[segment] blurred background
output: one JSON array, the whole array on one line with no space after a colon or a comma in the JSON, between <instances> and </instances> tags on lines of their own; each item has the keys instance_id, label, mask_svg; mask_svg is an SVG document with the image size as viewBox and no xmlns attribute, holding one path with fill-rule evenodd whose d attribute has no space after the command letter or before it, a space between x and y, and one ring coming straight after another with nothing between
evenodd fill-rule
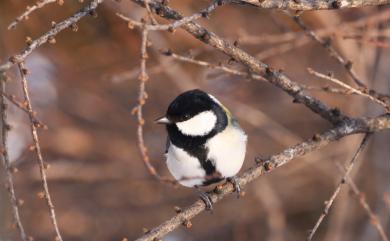
<instances>
[{"instance_id":1,"label":"blurred background","mask_svg":"<svg viewBox=\"0 0 390 241\"><path fill-rule=\"evenodd\" d=\"M87 16L78 25L78 31L65 30L57 36L55 44L46 44L28 57L26 64L31 72L28 76L33 104L38 118L48 126L48 130L39 130L45 160L49 163L48 180L63 239L73 241L134 239L142 234L142 228L152 228L174 215L174 206L186 207L197 199L197 192L183 187L175 188L155 181L148 173L139 155L136 136L137 121L130 111L137 105L140 46L140 31L128 29L127 24L115 15L121 13L136 19L145 16L145 10L128 1L107 1L98 8L98 17ZM151 32L147 68L150 78L146 85L149 98L144 108L145 120L145 138L153 164L162 175L169 175L163 156L166 137L164 128L153 123L154 119L164 114L168 105L179 93L192 88L200 88L216 96L235 114L249 137L248 150L243 170L253 166L255 157L275 154L331 126L302 105L292 103L292 99L282 91L267 83L225 74L218 71L180 62L160 54L160 50L169 48L176 53L244 70L242 66L190 36L182 30L171 32ZM329 198L341 177L335 163L345 163L350 160L362 137L355 135L343 139L305 157L297 159L245 187L246 196L238 201L233 195L215 206L213 214L203 213L192 220L192 229L179 228L162 239L168 241L191 240L290 240L304 240L323 210L324 201ZM238 40L240 46L277 69L282 69L294 80L305 85L321 87L331 84L308 74L308 66L322 73L331 72L342 81L354 85L342 66L329 56L324 48L304 36L288 16L278 10L261 10L251 7L234 5L221 8L211 14L210 18L198 21L209 29L232 42ZM310 27L322 31L323 37L329 37L343 56L353 61L354 68L367 85L383 93L390 93L390 7L370 7L362 9L306 12L302 16ZM39 198L41 183L35 155L28 149L32 142L27 115L10 104L9 122L12 126L9 136L11 164L20 170L15 175L17 197L24 201L20 216L28 234L36 240L54 240L55 236L45 201ZM51 21L60 22L87 4L68 0L61 7L56 3L48 5L34 13L13 30L7 30L7 26L34 1L0 1L0 62L2 63L25 47L25 37L36 38L51 28ZM385 204L390 194L390 132L376 133L353 171L353 178L390 236L390 206ZM381 240L356 196L345 186L315 237L315 240ZM352 116L373 116L382 113L383 109L358 96L343 95L311 90L312 95ZM19 240L18 231L14 228L8 195L2 184L0 191L0 241ZM207 6L210 1L171 0L170 5L187 16ZM7 84L7 92L22 99L20 77L14 67L8 73L12 80ZM286 33L292 34L293 38L282 40ZM4 168L1 168L0 177L4 182Z\"/></svg>"}]
</instances>

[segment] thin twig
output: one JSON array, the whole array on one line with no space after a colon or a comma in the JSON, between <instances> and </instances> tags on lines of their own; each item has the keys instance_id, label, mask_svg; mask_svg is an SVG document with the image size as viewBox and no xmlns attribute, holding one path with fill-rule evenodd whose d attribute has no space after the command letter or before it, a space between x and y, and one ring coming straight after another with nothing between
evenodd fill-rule
<instances>
[{"instance_id":1,"label":"thin twig","mask_svg":"<svg viewBox=\"0 0 390 241\"><path fill-rule=\"evenodd\" d=\"M39 0L32 6L28 6L26 7L26 11L24 12L15 19L8 27L8 29L12 29L16 28L17 24L22 21L28 19L30 14L36 10L43 7L48 4L52 3L57 2L61 5L63 4L63 1L53 0Z\"/></svg>"},{"instance_id":2,"label":"thin twig","mask_svg":"<svg viewBox=\"0 0 390 241\"><path fill-rule=\"evenodd\" d=\"M351 21L343 22L335 26L330 26L316 30L314 30L318 37L322 38L332 36L340 37L344 36L347 29L356 28L356 29L364 27L368 28L381 22L389 21L390 17L390 9L384 9L382 12L373 14ZM242 30L238 30L239 40L240 44L274 44L293 41L303 41L308 37L305 33L301 32L289 32L278 34L265 34L252 36Z\"/></svg>"},{"instance_id":3,"label":"thin twig","mask_svg":"<svg viewBox=\"0 0 390 241\"><path fill-rule=\"evenodd\" d=\"M117 16L128 22L129 26L131 27L135 26L139 27L144 28L150 31L172 31L177 28L192 21L194 21L200 18L204 17L208 17L210 13L218 7L229 2L228 0L219 1L215 0L213 0L211 4L206 8L198 12L186 17L184 17L169 24L160 24L154 25L146 24L142 22L133 20L128 17L124 16L123 14L117 13ZM145 4L145 5L149 10L150 12L150 8L149 4ZM149 1L150 0L144 2L150 3L149 2Z\"/></svg>"},{"instance_id":4,"label":"thin twig","mask_svg":"<svg viewBox=\"0 0 390 241\"><path fill-rule=\"evenodd\" d=\"M170 50L166 50L162 52L163 55L171 57L176 60L187 63L193 64L207 68L217 70L219 70L228 74L239 76L249 79L253 79L255 80L268 82L269 81L260 75L248 72L240 71L226 66L221 64L217 65L209 62L195 59L191 57L180 55L175 53ZM301 88L306 90L321 91L337 94L347 95L356 94L352 92L345 89L331 87L329 86L312 86L300 84Z\"/></svg>"},{"instance_id":5,"label":"thin twig","mask_svg":"<svg viewBox=\"0 0 390 241\"><path fill-rule=\"evenodd\" d=\"M23 102L17 100L15 95L9 95L3 92L4 93L0 93L0 95L4 97L13 104L19 109L28 114L29 114L29 112L27 108L25 103L21 103ZM34 114L34 123L36 123L37 127L45 129L48 129L47 125L46 125L35 116L35 112Z\"/></svg>"},{"instance_id":6,"label":"thin twig","mask_svg":"<svg viewBox=\"0 0 390 241\"><path fill-rule=\"evenodd\" d=\"M305 11L325 9L332 9L351 8L380 5L389 4L390 2L389 0L363 0L365 1L357 0L350 0L346 1L336 0L331 1L327 0L307 0L303 1L299 0L282 0L284 1L276 0L235 0L235 2L240 3L244 3L259 7L260 8L273 9L296 10Z\"/></svg>"},{"instance_id":7,"label":"thin twig","mask_svg":"<svg viewBox=\"0 0 390 241\"><path fill-rule=\"evenodd\" d=\"M368 140L371 135L370 133L367 133L364 137L356 152L353 157L349 163L343 176L329 200L324 203L326 203L324 209L321 214L313 228L310 232L308 238L307 236L307 241L311 241L322 222L329 212L329 210L331 207L334 201L338 195L346 179L349 175L357 159L367 144Z\"/></svg>"},{"instance_id":8,"label":"thin twig","mask_svg":"<svg viewBox=\"0 0 390 241\"><path fill-rule=\"evenodd\" d=\"M213 69L220 70L226 73L244 77L246 78L250 78L262 81L268 82L269 81L260 75L250 73L237 70L228 67L221 64L216 65L206 61L197 60L191 57L182 56L172 52L171 50L167 50L162 52L163 55L172 57L174 59L184 62L193 64L211 69Z\"/></svg>"},{"instance_id":9,"label":"thin twig","mask_svg":"<svg viewBox=\"0 0 390 241\"><path fill-rule=\"evenodd\" d=\"M330 41L331 40L324 40L319 37L316 33L308 28L302 19L298 16L289 14L290 16L305 33L322 46L329 52L330 56L337 60L346 70L347 72L357 85L361 87L366 87L366 86L358 76L352 67L352 62L343 58L339 52L334 49Z\"/></svg>"},{"instance_id":10,"label":"thin twig","mask_svg":"<svg viewBox=\"0 0 390 241\"><path fill-rule=\"evenodd\" d=\"M149 19L153 25L158 25L158 23L156 19L155 19L151 10L149 6L149 0L145 0L146 5L145 3L145 5Z\"/></svg>"},{"instance_id":11,"label":"thin twig","mask_svg":"<svg viewBox=\"0 0 390 241\"><path fill-rule=\"evenodd\" d=\"M364 193L361 192L355 183L349 175L346 177L346 181L357 199L358 199L360 204L363 208L367 214L370 219L371 223L378 232L382 240L383 241L389 241L389 240L379 219L377 215L374 213L369 205L366 200ZM339 163L336 163L339 170L343 173L346 171L344 166Z\"/></svg>"},{"instance_id":12,"label":"thin twig","mask_svg":"<svg viewBox=\"0 0 390 241\"><path fill-rule=\"evenodd\" d=\"M23 50L18 54L11 57L8 62L4 63L5 64L0 65L0 72L3 72L9 69L16 64L23 62L33 51L42 45L46 43L51 39L52 39L59 33L65 29L67 29L75 24L79 21L85 16L89 14L95 10L104 0L92 0L88 5L84 7L72 16L66 19L61 22L54 25L52 29L42 35L38 38L34 40Z\"/></svg>"},{"instance_id":13,"label":"thin twig","mask_svg":"<svg viewBox=\"0 0 390 241\"><path fill-rule=\"evenodd\" d=\"M145 28L142 29L141 54L140 73L139 78L139 86L138 105L133 109L133 113L136 113L138 122L137 133L138 145L144 165L145 165L150 175L155 178L159 181L175 185L178 182L168 177L160 176L155 168L150 161L150 157L149 157L147 148L145 145L143 130L143 127L145 123L143 116L143 107L146 103L147 95L145 87L145 83L148 81L149 77L146 71L146 61L148 57L147 50L148 34L148 30Z\"/></svg>"},{"instance_id":14,"label":"thin twig","mask_svg":"<svg viewBox=\"0 0 390 241\"><path fill-rule=\"evenodd\" d=\"M310 42L308 38L302 38L304 39L299 39L295 41L291 42L284 43L273 47L268 48L264 50L257 54L256 53L256 58L258 58L260 60L264 60L274 56L279 56L294 49L296 49L305 45Z\"/></svg>"},{"instance_id":15,"label":"thin twig","mask_svg":"<svg viewBox=\"0 0 390 241\"><path fill-rule=\"evenodd\" d=\"M386 101L384 98L380 99L370 94L371 90L366 91L357 89L335 78L331 76L320 73L310 68L308 68L308 72L313 75L320 78L330 81L346 89L352 93L354 93L365 97L383 106L387 112L390 112L390 106ZM386 98L389 99L390 99L390 98Z\"/></svg>"},{"instance_id":16,"label":"thin twig","mask_svg":"<svg viewBox=\"0 0 390 241\"><path fill-rule=\"evenodd\" d=\"M6 175L6 181L7 189L9 194L12 211L16 225L19 231L20 236L22 241L28 241L28 238L25 232L23 224L22 224L19 212L18 201L16 197L14 184L12 170L10 161L8 153L8 148L7 144L8 134L10 127L7 121L7 108L8 106L5 99L4 95L1 95L1 101L0 106L1 110L2 142L2 148L1 152L5 171ZM0 75L1 87L1 91L5 93L5 77L2 75Z\"/></svg>"},{"instance_id":17,"label":"thin twig","mask_svg":"<svg viewBox=\"0 0 390 241\"><path fill-rule=\"evenodd\" d=\"M34 112L32 108L31 100L30 100L28 84L26 76L28 71L25 67L23 62L18 64L21 77L22 87L27 109L29 113L31 133L33 138L34 145L34 149L37 157L41 178L44 195L50 213L50 217L55 230L56 236L56 241L62 241L62 239L57 222L54 206L51 197L49 190L47 179L46 171L47 167L45 164L42 154L41 149L36 123L34 121Z\"/></svg>"}]
</instances>

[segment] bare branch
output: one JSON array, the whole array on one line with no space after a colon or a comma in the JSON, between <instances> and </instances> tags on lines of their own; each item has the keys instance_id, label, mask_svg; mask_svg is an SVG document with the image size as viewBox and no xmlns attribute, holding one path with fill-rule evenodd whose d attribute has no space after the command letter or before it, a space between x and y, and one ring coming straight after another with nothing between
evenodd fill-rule
<instances>
[{"instance_id":1,"label":"bare branch","mask_svg":"<svg viewBox=\"0 0 390 241\"><path fill-rule=\"evenodd\" d=\"M378 232L382 240L383 241L389 241L389 240L379 219L377 215L375 214L374 213L369 205L366 200L364 193L361 192L355 183L349 175L346 177L346 181L350 187L350 188L367 214L370 219L371 223ZM345 173L345 167L343 167L340 163L336 163L339 169L342 173Z\"/></svg>"},{"instance_id":2,"label":"bare branch","mask_svg":"<svg viewBox=\"0 0 390 241\"><path fill-rule=\"evenodd\" d=\"M0 93L2 96L3 97L4 97L18 108L24 112L28 114L29 114L29 112L27 108L25 103L21 103L23 102L17 100L15 95L9 95L5 93ZM42 122L36 118L35 113L34 114L34 123L36 123L37 127L42 127L43 129L47 129L47 125L46 125Z\"/></svg>"},{"instance_id":3,"label":"bare branch","mask_svg":"<svg viewBox=\"0 0 390 241\"><path fill-rule=\"evenodd\" d=\"M387 112L390 112L390 105L386 102L390 100L390 98L383 98L385 97L379 98L370 94L370 93L374 93L376 92L370 90L366 91L364 91L354 88L351 86L331 76L320 73L310 68L308 68L308 72L313 75L323 79L325 79L342 87L353 93L363 96L383 106Z\"/></svg>"},{"instance_id":4,"label":"bare branch","mask_svg":"<svg viewBox=\"0 0 390 241\"><path fill-rule=\"evenodd\" d=\"M133 113L137 113L138 126L137 130L138 146L143 161L150 175L155 178L159 181L175 185L177 182L171 178L160 176L150 161L150 158L148 154L147 148L145 144L143 132L143 127L145 123L143 116L143 107L146 103L147 95L145 88L145 83L148 81L149 77L146 71L146 61L148 57L147 50L148 34L148 30L145 28L142 29L141 54L140 76L138 77L139 81L139 88L138 105L133 109Z\"/></svg>"},{"instance_id":5,"label":"bare branch","mask_svg":"<svg viewBox=\"0 0 390 241\"><path fill-rule=\"evenodd\" d=\"M148 4L149 0L144 1L146 2L146 8L149 20L150 20L152 24L157 25L158 23L156 19L155 19L151 10Z\"/></svg>"},{"instance_id":6,"label":"bare branch","mask_svg":"<svg viewBox=\"0 0 390 241\"><path fill-rule=\"evenodd\" d=\"M323 220L329 212L329 210L333 203L336 198L341 190L342 185L344 184L352 169L358 157L361 153L367 144L370 135L368 132L364 137L356 152L350 162L341 180L337 186L330 199L325 202L325 206L313 229L310 232L308 238L307 236L307 241L311 241L322 222Z\"/></svg>"},{"instance_id":7,"label":"bare branch","mask_svg":"<svg viewBox=\"0 0 390 241\"><path fill-rule=\"evenodd\" d=\"M330 0L332 1L324 0L287 0L283 1L275 0L236 0L235 2L239 3L243 3L250 4L256 6L260 8L274 8L288 10L300 10L304 11L311 10L336 9L347 8L353 8L369 6L376 6L380 5L389 4L390 2L389 0L347 0L349 1L341 0Z\"/></svg>"},{"instance_id":8,"label":"bare branch","mask_svg":"<svg viewBox=\"0 0 390 241\"><path fill-rule=\"evenodd\" d=\"M243 64L252 72L259 74L265 78L271 83L281 89L294 98L294 102L303 103L311 110L332 123L336 124L343 120L349 118L341 114L339 110L332 109L313 97L305 93L301 87L280 71L276 71L266 64L260 61L235 45L230 43L213 33L199 25L193 22L190 22L182 25L182 28L195 37L205 43L219 50L239 62ZM169 7L164 5L154 0L149 2L152 9L159 9L160 15L161 16L167 19L174 20L179 20L183 18L179 13ZM144 7L144 0L131 0L134 2Z\"/></svg>"},{"instance_id":9,"label":"bare branch","mask_svg":"<svg viewBox=\"0 0 390 241\"><path fill-rule=\"evenodd\" d=\"M63 3L63 1L53 0L39 0L32 6L28 6L26 7L26 11L24 12L13 21L8 27L8 29L12 29L16 28L17 24L22 21L28 19L30 14L36 10L43 7L48 4L53 3L58 1L58 2L61 6Z\"/></svg>"},{"instance_id":10,"label":"bare branch","mask_svg":"<svg viewBox=\"0 0 390 241\"><path fill-rule=\"evenodd\" d=\"M118 16L124 20L127 21L130 27L136 26L144 28L150 31L172 31L177 28L192 21L194 21L200 18L204 17L208 17L209 14L219 6L220 6L225 3L230 1L226 0L222 1L214 0L213 0L211 4L206 8L190 16L181 18L181 19L175 21L170 24L162 24L152 25L133 20L121 14L117 13ZM144 6L148 8L150 12L150 9L149 4L145 4ZM144 2L149 3L149 0Z\"/></svg>"},{"instance_id":11,"label":"bare branch","mask_svg":"<svg viewBox=\"0 0 390 241\"><path fill-rule=\"evenodd\" d=\"M368 28L381 22L389 21L390 17L390 9L383 9L383 11L360 18L356 20L344 22L336 26L330 26L316 30L314 30L317 36L321 38L328 37L332 35L337 37L340 36L344 36L345 32L350 29L355 28L360 28L365 26ZM244 31L239 31L239 42L243 44L274 44L287 42L294 41L303 41L308 38L307 34L300 32L289 32L278 34L269 34L257 35L253 36L248 33Z\"/></svg>"},{"instance_id":12,"label":"bare branch","mask_svg":"<svg viewBox=\"0 0 390 241\"><path fill-rule=\"evenodd\" d=\"M7 108L8 106L5 99L4 95L1 95L1 101L0 105L1 111L1 122L2 130L1 128L2 136L2 147L1 151L3 162L4 167L6 175L6 181L7 189L9 194L12 211L16 225L19 231L20 236L22 241L28 241L28 238L25 232L23 224L22 224L19 212L18 201L16 197L14 184L12 171L11 164L9 159L7 142L8 138L8 133L10 126L7 121ZM0 74L1 87L1 91L5 93L5 76Z\"/></svg>"},{"instance_id":13,"label":"bare branch","mask_svg":"<svg viewBox=\"0 0 390 241\"><path fill-rule=\"evenodd\" d=\"M88 5L80 10L75 14L59 23L55 24L52 29L47 32L35 40L30 43L27 47L18 54L10 58L9 61L1 65L0 66L0 72L3 72L9 69L14 65L22 62L36 49L42 45L46 43L51 39L52 39L59 33L75 24L79 21L85 16L92 12L97 8L99 4L105 0L92 0Z\"/></svg>"},{"instance_id":14,"label":"bare branch","mask_svg":"<svg viewBox=\"0 0 390 241\"><path fill-rule=\"evenodd\" d=\"M166 50L166 51L161 52L166 56L172 57L174 59L183 62L193 64L211 69L219 70L228 74L240 76L245 78L268 82L269 81L260 75L255 74L237 70L226 66L221 64L216 65L206 61L197 60L191 57L188 57L174 53L170 50ZM302 88L306 90L322 91L331 93L347 95L356 94L356 93L349 91L345 89L335 88L327 86L319 87L320 86L315 86L301 85Z\"/></svg>"},{"instance_id":15,"label":"bare branch","mask_svg":"<svg viewBox=\"0 0 390 241\"><path fill-rule=\"evenodd\" d=\"M22 87L27 109L29 113L30 123L31 132L34 144L34 148L38 161L39 169L40 171L43 190L43 195L46 201L50 213L50 217L55 230L56 236L56 241L62 241L62 239L58 226L54 207L49 190L46 172L47 166L44 161L41 150L37 128L36 124L34 121L34 112L32 108L29 92L28 84L26 76L28 71L25 67L23 62L19 63L18 62L18 66L22 80Z\"/></svg>"},{"instance_id":16,"label":"bare branch","mask_svg":"<svg viewBox=\"0 0 390 241\"><path fill-rule=\"evenodd\" d=\"M356 73L352 67L352 62L343 58L339 52L335 50L331 44L330 39L324 40L319 37L316 33L308 28L302 19L298 16L293 15L289 14L290 16L305 33L315 41L319 43L322 46L329 52L330 56L337 60L346 70L347 72L359 87L366 87L362 80L358 77Z\"/></svg>"},{"instance_id":17,"label":"bare branch","mask_svg":"<svg viewBox=\"0 0 390 241\"><path fill-rule=\"evenodd\" d=\"M255 180L265 173L281 166L291 161L291 160L317 150L341 138L352 134L372 132L378 131L386 129L390 129L390 115L388 114L376 118L362 119L354 119L346 120L337 127L328 130L320 134L317 134L312 138L286 149L280 153L272 156L265 160L259 160L257 166L249 169L237 178L238 183L243 187ZM178 214L154 228L138 239L136 241L151 241L162 237L182 225L185 220L190 220L205 210L204 201L198 200ZM220 201L233 192L234 192L234 187L229 181L216 191L209 193L213 203Z\"/></svg>"}]
</instances>

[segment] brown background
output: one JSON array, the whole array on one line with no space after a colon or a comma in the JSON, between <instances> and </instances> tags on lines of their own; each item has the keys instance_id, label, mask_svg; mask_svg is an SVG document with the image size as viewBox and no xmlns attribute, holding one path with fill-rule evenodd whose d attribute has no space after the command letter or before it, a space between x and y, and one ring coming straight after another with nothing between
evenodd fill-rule
<instances>
[{"instance_id":1,"label":"brown background","mask_svg":"<svg viewBox=\"0 0 390 241\"><path fill-rule=\"evenodd\" d=\"M148 174L139 156L136 140L136 119L130 112L137 102L140 35L139 30L129 30L126 23L114 14L120 12L138 19L145 14L144 10L126 0L119 3L108 1L98 8L98 18L87 17L80 22L78 33L66 30L59 34L54 45L47 44L28 57L27 66L31 71L29 78L33 103L39 117L50 129L40 132L44 156L50 166L48 173L50 188L64 240L120 240L125 237L131 240L141 235L143 227L150 228L174 215L173 207L190 205L197 197L195 191L183 187L173 188L154 181ZM227 105L237 117L249 137L248 152L244 169L254 165L254 156L274 154L328 127L327 123L301 105L292 103L290 96L268 84L227 75L216 71L178 62L159 54L159 49L171 48L174 52L186 55L189 51L199 59L228 64L228 58L201 43L180 29L174 33L158 32L151 33L152 46L148 49L150 57L147 64L150 80L146 86L149 97L145 107L145 137L153 163L161 174L169 175L164 162L165 131L162 126L154 125L153 120L163 114L171 100L182 91L198 87L214 95ZM216 205L213 214L204 213L194 219L192 229L179 228L163 240L303 240L321 213L324 201L328 199L340 179L340 174L334 163L349 161L362 136L354 136L345 138L303 158L296 160L249 185L244 198L236 200L233 196ZM32 143L26 114L12 106L9 119L13 127L10 136L11 159L19 171L15 176L17 196L25 201L20 213L27 232L37 240L53 240L55 236L44 200L38 198L37 194L41 189L39 173L34 155L27 148ZM298 31L298 27L281 11L263 10L240 6L226 6L214 12L211 17L200 21L211 30L232 41L250 36ZM15 30L7 30L7 25L33 1L0 1L0 61L4 61L24 47L26 35L35 38L50 29L51 21L59 22L82 7L82 3L67 0L63 6L51 4L33 14L28 21L20 23ZM389 133L377 133L353 172L353 176L390 236L390 211L383 201L385 193L390 192ZM264 61L277 69L281 69L295 80L306 85L324 86L328 83L307 74L306 68L311 67L323 73L330 71L346 83L352 83L341 66L317 43L311 42L286 52L268 57ZM345 187L316 236L316 240L380 240L378 235L355 197ZM390 91L390 49L338 38L334 42L343 55L352 60L359 75L372 87L385 93ZM341 22L350 21L387 10L372 8L331 11L309 12L303 15L308 25L316 29L333 26L337 28ZM345 96L313 91L313 95L352 116L380 114L382 110L361 97ZM0 241L18 240L17 230L13 229L8 197L5 188L0 188ZM187 15L204 7L209 1L172 0L171 5ZM7 86L8 92L21 97L20 80L15 68L8 72L12 80ZM239 46L254 54L267 50L277 44L245 44L244 40ZM377 29L377 25L352 31L360 33ZM237 63L230 63L232 67L242 68ZM388 21L383 23L384 33L388 25Z\"/></svg>"}]
</instances>

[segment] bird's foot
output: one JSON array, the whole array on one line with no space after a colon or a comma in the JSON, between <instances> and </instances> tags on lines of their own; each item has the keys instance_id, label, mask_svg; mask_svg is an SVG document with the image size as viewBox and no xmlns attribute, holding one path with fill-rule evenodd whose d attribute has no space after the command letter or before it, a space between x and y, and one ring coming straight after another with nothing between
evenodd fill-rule
<instances>
[{"instance_id":1,"label":"bird's foot","mask_svg":"<svg viewBox=\"0 0 390 241\"><path fill-rule=\"evenodd\" d=\"M208 211L212 211L213 209L213 202L211 198L208 193L205 192L200 189L198 188L200 187L196 187L199 194L200 199L205 203L206 209Z\"/></svg>"},{"instance_id":2,"label":"bird's foot","mask_svg":"<svg viewBox=\"0 0 390 241\"><path fill-rule=\"evenodd\" d=\"M241 196L241 188L238 182L236 177L235 176L227 178L227 181L233 184L233 186L237 195L237 198L240 198Z\"/></svg>"}]
</instances>

